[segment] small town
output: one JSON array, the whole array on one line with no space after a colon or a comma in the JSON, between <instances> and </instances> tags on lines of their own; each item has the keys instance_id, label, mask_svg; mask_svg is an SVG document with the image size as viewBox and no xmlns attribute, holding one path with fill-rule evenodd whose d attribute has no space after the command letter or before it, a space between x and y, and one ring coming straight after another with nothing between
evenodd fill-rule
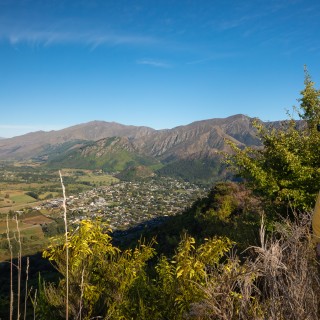
<instances>
[{"instance_id":1,"label":"small town","mask_svg":"<svg viewBox=\"0 0 320 320\"><path fill-rule=\"evenodd\" d=\"M98 218L109 223L111 229L116 230L126 229L150 220L157 222L157 218L175 215L181 212L188 207L198 198L205 194L205 189L190 183L169 178L153 178L153 179L134 182L121 182L108 186L102 186L91 190L67 197L66 202L70 224L74 225L78 225L81 220ZM58 198L45 201L40 205L33 208L39 210L54 211L62 206L63 198Z\"/></svg>"}]
</instances>

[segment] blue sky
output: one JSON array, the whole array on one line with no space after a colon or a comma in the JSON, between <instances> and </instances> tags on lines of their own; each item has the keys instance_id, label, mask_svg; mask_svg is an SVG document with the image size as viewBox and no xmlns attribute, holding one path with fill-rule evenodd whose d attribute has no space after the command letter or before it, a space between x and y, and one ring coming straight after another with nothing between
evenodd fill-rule
<instances>
[{"instance_id":1,"label":"blue sky","mask_svg":"<svg viewBox=\"0 0 320 320\"><path fill-rule=\"evenodd\" d=\"M320 1L249 0L245 1L165 0L0 0L0 137L9 137L32 131L60 129L68 126L93 120L115 121L125 124L150 126L157 129L168 128L204 119L225 117L239 113L265 120L278 120L287 118L286 109L291 110L303 86L303 65L307 65L316 86L320 87Z\"/></svg>"}]
</instances>

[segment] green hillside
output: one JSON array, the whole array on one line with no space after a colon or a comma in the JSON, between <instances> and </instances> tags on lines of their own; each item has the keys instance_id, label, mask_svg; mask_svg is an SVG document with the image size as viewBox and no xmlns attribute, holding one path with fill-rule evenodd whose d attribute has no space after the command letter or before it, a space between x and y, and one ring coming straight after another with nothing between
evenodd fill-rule
<instances>
[{"instance_id":1,"label":"green hillside","mask_svg":"<svg viewBox=\"0 0 320 320\"><path fill-rule=\"evenodd\" d=\"M38 161L45 161L49 160L54 159L60 156L62 157L72 150L79 147L79 146L83 146L89 144L88 140L84 140L74 139L76 140L71 140L63 143L57 144L48 144L44 146L43 147L41 151L37 157L33 158L33 160Z\"/></svg>"},{"instance_id":2,"label":"green hillside","mask_svg":"<svg viewBox=\"0 0 320 320\"><path fill-rule=\"evenodd\" d=\"M157 169L157 174L181 179L195 183L209 184L222 179L224 175L224 170L221 162L218 158L216 159L186 159L178 160L164 164L164 166L158 170Z\"/></svg>"},{"instance_id":3,"label":"green hillside","mask_svg":"<svg viewBox=\"0 0 320 320\"><path fill-rule=\"evenodd\" d=\"M54 168L67 168L90 169L90 170L101 169L107 172L117 172L122 171L130 167L143 165L144 166L153 166L159 164L159 161L151 157L140 154L126 144L121 143L123 139L114 137L112 138L104 139L104 141L99 144L92 142L81 148L76 149L60 155L49 160L47 166Z\"/></svg>"},{"instance_id":4,"label":"green hillside","mask_svg":"<svg viewBox=\"0 0 320 320\"><path fill-rule=\"evenodd\" d=\"M149 167L140 165L138 166L132 166L124 170L115 176L121 180L131 181L143 179L154 176L155 174L153 170Z\"/></svg>"}]
</instances>

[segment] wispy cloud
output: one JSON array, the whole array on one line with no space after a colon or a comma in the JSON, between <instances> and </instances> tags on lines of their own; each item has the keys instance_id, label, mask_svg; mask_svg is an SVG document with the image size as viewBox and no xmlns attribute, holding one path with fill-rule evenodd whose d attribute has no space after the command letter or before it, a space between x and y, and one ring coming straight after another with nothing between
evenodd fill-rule
<instances>
[{"instance_id":1,"label":"wispy cloud","mask_svg":"<svg viewBox=\"0 0 320 320\"><path fill-rule=\"evenodd\" d=\"M135 62L137 63L137 64L153 66L153 67L164 68L169 68L173 66L167 62L159 60L144 58L145 59L141 59Z\"/></svg>"},{"instance_id":2,"label":"wispy cloud","mask_svg":"<svg viewBox=\"0 0 320 320\"><path fill-rule=\"evenodd\" d=\"M154 45L160 43L161 41L155 37L139 34L117 31L104 27L93 27L85 24L84 22L70 19L53 23L52 24L48 23L44 25L38 22L34 23L26 22L22 21L18 22L3 18L0 21L0 40L4 40L9 42L13 45L24 43L48 46L58 44L77 43L87 45L93 48L103 45Z\"/></svg>"},{"instance_id":3,"label":"wispy cloud","mask_svg":"<svg viewBox=\"0 0 320 320\"><path fill-rule=\"evenodd\" d=\"M144 36L118 34L93 32L87 33L68 32L50 31L46 31L26 30L28 31L11 32L7 34L1 34L1 37L8 40L12 45L15 45L21 43L42 44L46 46L50 45L68 43L79 43L91 46L94 48L103 45L139 45L156 44L157 40L153 38Z\"/></svg>"},{"instance_id":4,"label":"wispy cloud","mask_svg":"<svg viewBox=\"0 0 320 320\"><path fill-rule=\"evenodd\" d=\"M219 30L224 31L232 29L237 28L242 25L250 21L257 17L253 15L247 15L239 18L233 19L232 19L220 22L218 26Z\"/></svg>"},{"instance_id":5,"label":"wispy cloud","mask_svg":"<svg viewBox=\"0 0 320 320\"><path fill-rule=\"evenodd\" d=\"M234 7L234 14L228 18L222 17L220 20L212 22L212 25L216 27L218 31L227 31L241 27L248 26L251 28L257 24L261 19L266 19L270 16L270 21L272 21L275 14L281 11L286 10L290 6L294 6L294 4L299 2L302 0L295 0L279 2L278 0L270 0L264 2L262 1L259 7L253 6L251 2L239 2L239 4ZM273 26L271 22L269 26ZM287 11L285 16L288 15Z\"/></svg>"},{"instance_id":6,"label":"wispy cloud","mask_svg":"<svg viewBox=\"0 0 320 320\"><path fill-rule=\"evenodd\" d=\"M190 61L185 64L189 65L193 65L206 63L212 61L226 59L236 57L240 56L239 55L239 53L231 52L230 53L226 52L227 53L219 53L213 54L208 57L196 60Z\"/></svg>"}]
</instances>

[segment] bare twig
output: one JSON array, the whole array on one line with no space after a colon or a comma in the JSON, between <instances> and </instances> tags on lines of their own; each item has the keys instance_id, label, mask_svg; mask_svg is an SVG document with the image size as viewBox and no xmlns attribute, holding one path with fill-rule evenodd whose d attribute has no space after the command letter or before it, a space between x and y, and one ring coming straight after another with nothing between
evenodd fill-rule
<instances>
[{"instance_id":1,"label":"bare twig","mask_svg":"<svg viewBox=\"0 0 320 320\"><path fill-rule=\"evenodd\" d=\"M15 219L17 228L18 238L17 240L19 245L18 260L18 286L17 305L17 320L21 319L20 318L20 307L21 289L21 278L22 260L22 249L21 240L21 236L18 219L16 214Z\"/></svg>"},{"instance_id":2,"label":"bare twig","mask_svg":"<svg viewBox=\"0 0 320 320\"><path fill-rule=\"evenodd\" d=\"M83 301L84 287L84 277L85 267L83 267L81 278L81 283L80 287L81 289L81 293L79 307L79 312L78 316L79 320L82 320L82 310L83 304L82 306Z\"/></svg>"},{"instance_id":3,"label":"bare twig","mask_svg":"<svg viewBox=\"0 0 320 320\"><path fill-rule=\"evenodd\" d=\"M7 225L7 238L10 254L10 320L12 320L13 316L13 305L14 301L13 286L13 258L12 247L10 239L9 230L9 218L8 214L6 219Z\"/></svg>"},{"instance_id":4,"label":"bare twig","mask_svg":"<svg viewBox=\"0 0 320 320\"><path fill-rule=\"evenodd\" d=\"M37 300L37 288L35 291L34 302L33 300L34 311L33 309L34 313L34 320L36 319L36 314Z\"/></svg>"}]
</instances>

